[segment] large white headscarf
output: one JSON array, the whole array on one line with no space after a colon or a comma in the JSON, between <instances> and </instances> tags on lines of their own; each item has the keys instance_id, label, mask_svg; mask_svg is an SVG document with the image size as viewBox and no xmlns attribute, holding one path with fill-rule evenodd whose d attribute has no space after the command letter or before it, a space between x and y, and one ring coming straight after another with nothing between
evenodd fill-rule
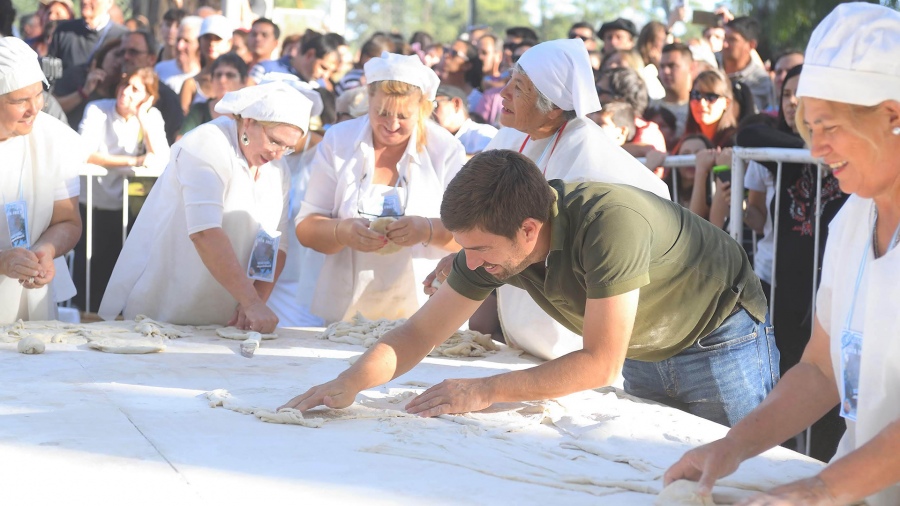
<instances>
[{"instance_id":1,"label":"large white headscarf","mask_svg":"<svg viewBox=\"0 0 900 506\"><path fill-rule=\"evenodd\" d=\"M223 114L237 114L243 117L263 121L282 123L293 125L301 129L304 133L308 131L312 102L299 91L282 81L275 81L248 87L237 91L226 93L215 107L216 112Z\"/></svg>"},{"instance_id":2,"label":"large white headscarf","mask_svg":"<svg viewBox=\"0 0 900 506\"><path fill-rule=\"evenodd\" d=\"M310 83L300 80L298 76L292 74L276 72L269 72L262 77L259 84L267 84L265 83L280 81L292 87L301 93L312 102L310 116L315 117L321 115L324 109L322 97Z\"/></svg>"},{"instance_id":3,"label":"large white headscarf","mask_svg":"<svg viewBox=\"0 0 900 506\"><path fill-rule=\"evenodd\" d=\"M367 83L389 80L407 83L419 87L427 98L432 101L435 99L440 80L434 71L422 63L418 56L414 55L407 56L385 52L379 57L370 59L364 65L364 69Z\"/></svg>"},{"instance_id":4,"label":"large white headscarf","mask_svg":"<svg viewBox=\"0 0 900 506\"><path fill-rule=\"evenodd\" d=\"M600 103L594 82L589 56L583 42L578 38L548 41L541 43L527 50L520 58L518 63L540 92L546 96L556 106L565 111L573 111L580 117L602 109Z\"/></svg>"}]
</instances>

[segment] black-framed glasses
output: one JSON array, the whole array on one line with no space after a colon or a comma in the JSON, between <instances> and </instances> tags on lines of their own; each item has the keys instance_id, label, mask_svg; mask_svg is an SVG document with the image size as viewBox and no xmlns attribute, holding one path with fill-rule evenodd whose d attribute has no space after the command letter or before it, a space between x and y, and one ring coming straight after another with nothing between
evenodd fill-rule
<instances>
[{"instance_id":1,"label":"black-framed glasses","mask_svg":"<svg viewBox=\"0 0 900 506\"><path fill-rule=\"evenodd\" d=\"M356 199L357 201L357 213L359 216L372 218L389 217L400 217L405 216L405 211L407 207L409 198L409 190L407 180L405 176L399 179L397 184L394 188L396 192L393 196L397 197L396 199L388 198L384 198L382 204L382 210L380 214L372 213L371 209L363 210L362 206L361 191L364 182L368 176L366 172L360 179L357 185ZM399 197L401 186L404 190L404 199L401 205ZM392 197L390 195L385 197Z\"/></svg>"},{"instance_id":2,"label":"black-framed glasses","mask_svg":"<svg viewBox=\"0 0 900 506\"><path fill-rule=\"evenodd\" d=\"M705 100L709 103L717 102L716 101L723 96L715 93L709 93L692 90L689 96L690 100L697 101Z\"/></svg>"}]
</instances>

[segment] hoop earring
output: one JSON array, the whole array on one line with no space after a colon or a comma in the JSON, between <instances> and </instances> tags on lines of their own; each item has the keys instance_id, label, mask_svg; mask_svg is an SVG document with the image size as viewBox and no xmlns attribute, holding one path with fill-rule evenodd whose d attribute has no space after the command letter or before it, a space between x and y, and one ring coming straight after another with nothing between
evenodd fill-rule
<instances>
[{"instance_id":1,"label":"hoop earring","mask_svg":"<svg viewBox=\"0 0 900 506\"><path fill-rule=\"evenodd\" d=\"M896 136L900 136L900 126L899 126L892 128L892 134Z\"/></svg>"},{"instance_id":2,"label":"hoop earring","mask_svg":"<svg viewBox=\"0 0 900 506\"><path fill-rule=\"evenodd\" d=\"M248 146L250 142L246 132L244 132L241 137L241 141L244 146Z\"/></svg>"}]
</instances>

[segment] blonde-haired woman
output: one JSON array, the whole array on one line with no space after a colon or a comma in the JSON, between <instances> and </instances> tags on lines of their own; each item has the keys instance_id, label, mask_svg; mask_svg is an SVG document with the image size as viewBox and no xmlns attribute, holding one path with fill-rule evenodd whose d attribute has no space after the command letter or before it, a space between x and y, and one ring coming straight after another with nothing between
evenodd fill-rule
<instances>
[{"instance_id":1,"label":"blonde-haired woman","mask_svg":"<svg viewBox=\"0 0 900 506\"><path fill-rule=\"evenodd\" d=\"M192 130L173 146L170 161L147 200L123 248L100 307L99 315L108 320L122 312L127 319L142 314L161 321L183 324L233 324L241 328L264 332L273 332L279 319L266 303L284 263L287 241L274 239L290 232L287 206L291 175L281 167L269 163L290 152L308 128L311 102L298 91L283 83L276 82L227 93L217 105L215 110L224 115Z\"/></svg>"},{"instance_id":2,"label":"blonde-haired woman","mask_svg":"<svg viewBox=\"0 0 900 506\"><path fill-rule=\"evenodd\" d=\"M900 293L900 193L900 67L890 64L900 47L900 13L881 6L862 3L844 3L835 8L814 31L809 44L797 92L800 102L796 121L813 154L831 169L843 191L852 194L830 225L812 335L799 364L789 370L762 404L732 429L725 438L691 451L665 473L665 482L686 478L700 481L702 492L708 492L716 479L734 471L742 461L760 453L801 431L837 405L848 424L834 460L815 477L787 484L740 504L843 505L865 500L871 506L900 505L900 312L896 311Z\"/></svg>"},{"instance_id":3,"label":"blonde-haired woman","mask_svg":"<svg viewBox=\"0 0 900 506\"><path fill-rule=\"evenodd\" d=\"M417 57L384 53L364 64L369 96L369 115L332 126L319 145L312 165L309 185L296 221L296 232L300 243L327 255L312 303L312 312L329 323L349 318L358 312L369 318L397 318L410 316L425 300L419 284L447 252L458 249L450 233L440 224L439 211L444 189L465 161L465 149L455 138L429 119L439 81L435 73L423 65ZM391 222L381 232L369 229L375 220Z\"/></svg>"}]
</instances>

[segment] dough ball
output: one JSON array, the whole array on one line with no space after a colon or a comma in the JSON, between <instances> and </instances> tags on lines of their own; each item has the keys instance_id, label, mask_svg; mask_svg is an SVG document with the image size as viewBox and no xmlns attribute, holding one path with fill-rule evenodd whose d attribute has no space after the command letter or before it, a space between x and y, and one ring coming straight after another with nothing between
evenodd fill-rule
<instances>
[{"instance_id":1,"label":"dough ball","mask_svg":"<svg viewBox=\"0 0 900 506\"><path fill-rule=\"evenodd\" d=\"M386 235L386 227L397 219L393 217L380 217L370 223L370 230L374 231L382 235ZM403 247L389 240L387 244L375 252L384 255L396 253L402 249Z\"/></svg>"},{"instance_id":2,"label":"dough ball","mask_svg":"<svg viewBox=\"0 0 900 506\"><path fill-rule=\"evenodd\" d=\"M717 506L711 497L704 497L697 494L698 483L693 481L685 480L676 480L662 490L654 502L655 505L680 506Z\"/></svg>"},{"instance_id":3,"label":"dough ball","mask_svg":"<svg viewBox=\"0 0 900 506\"><path fill-rule=\"evenodd\" d=\"M28 354L42 354L45 350L45 345L43 341L35 337L25 337L18 342L17 349L19 353Z\"/></svg>"}]
</instances>

